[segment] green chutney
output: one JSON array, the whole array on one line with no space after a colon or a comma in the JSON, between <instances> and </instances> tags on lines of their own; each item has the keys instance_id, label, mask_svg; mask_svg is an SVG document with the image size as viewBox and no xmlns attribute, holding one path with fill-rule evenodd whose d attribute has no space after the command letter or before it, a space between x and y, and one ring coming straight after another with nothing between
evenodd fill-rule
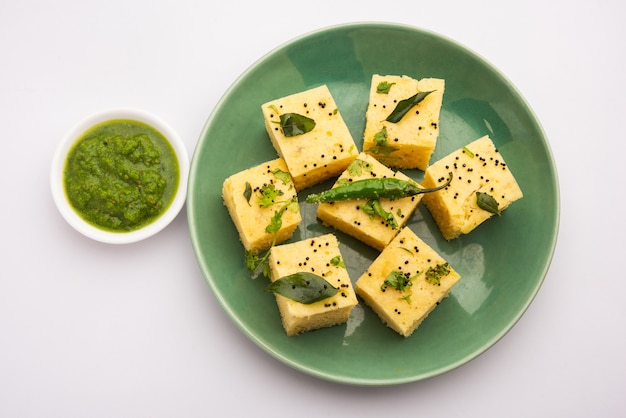
<instances>
[{"instance_id":1,"label":"green chutney","mask_svg":"<svg viewBox=\"0 0 626 418\"><path fill-rule=\"evenodd\" d=\"M161 133L149 125L135 120L118 119L101 123L91 128L82 135L71 148L65 163L63 180L66 194L70 203L79 216L92 225L100 229L115 232L129 232L142 228L157 219L171 204L177 191L180 175L177 157L171 145Z\"/></svg>"}]
</instances>

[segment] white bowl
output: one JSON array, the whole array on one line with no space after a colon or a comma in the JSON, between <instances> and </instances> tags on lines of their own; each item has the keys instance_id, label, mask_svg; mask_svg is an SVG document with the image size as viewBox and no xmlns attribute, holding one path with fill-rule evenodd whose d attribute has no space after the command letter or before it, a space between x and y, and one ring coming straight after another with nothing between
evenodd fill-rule
<instances>
[{"instance_id":1,"label":"white bowl","mask_svg":"<svg viewBox=\"0 0 626 418\"><path fill-rule=\"evenodd\" d=\"M123 108L103 111L88 116L72 128L64 137L55 152L51 168L51 184L52 194L56 205L62 216L71 226L84 235L90 238L101 242L113 244L120 244L136 242L147 238L157 233L166 227L178 214L184 205L186 198L189 169L189 157L183 141L173 129L161 119L147 112L138 109ZM138 121L148 125L156 129L169 141L178 159L179 175L179 182L176 193L169 207L155 220L139 229L127 232L113 232L101 229L87 222L72 208L65 191L63 176L64 168L67 155L74 144L84 133L95 125L115 119L126 119Z\"/></svg>"}]
</instances>

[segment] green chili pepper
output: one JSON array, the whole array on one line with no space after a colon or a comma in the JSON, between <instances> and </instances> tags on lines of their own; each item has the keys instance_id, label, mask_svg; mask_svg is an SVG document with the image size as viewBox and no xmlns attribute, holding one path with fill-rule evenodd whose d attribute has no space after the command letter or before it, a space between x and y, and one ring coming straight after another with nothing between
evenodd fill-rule
<instances>
[{"instance_id":1,"label":"green chili pepper","mask_svg":"<svg viewBox=\"0 0 626 418\"><path fill-rule=\"evenodd\" d=\"M422 188L416 183L412 181L407 181L395 178L370 178L349 182L317 194L312 194L306 197L306 203L325 203L339 201L366 199L388 199L392 200L440 190L448 186L452 179L452 173L449 173L449 179L443 184L434 188Z\"/></svg>"}]
</instances>

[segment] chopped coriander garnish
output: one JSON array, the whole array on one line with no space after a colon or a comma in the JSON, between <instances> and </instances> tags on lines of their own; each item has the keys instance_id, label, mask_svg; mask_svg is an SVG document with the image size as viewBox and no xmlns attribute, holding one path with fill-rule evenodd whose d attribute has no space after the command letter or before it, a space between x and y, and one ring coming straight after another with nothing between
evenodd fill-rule
<instances>
[{"instance_id":1,"label":"chopped coriander garnish","mask_svg":"<svg viewBox=\"0 0 626 418\"><path fill-rule=\"evenodd\" d=\"M444 264L439 264L434 267L430 267L425 274L425 278L428 283L435 285L440 285L440 281L442 277L447 276L450 272L450 267L448 263L442 263Z\"/></svg>"},{"instance_id":2,"label":"chopped coriander garnish","mask_svg":"<svg viewBox=\"0 0 626 418\"><path fill-rule=\"evenodd\" d=\"M365 204L361 206L361 209L372 219L377 216L381 218L394 230L398 228L398 224L393 214L385 210L382 206L379 199L369 199Z\"/></svg>"},{"instance_id":3,"label":"chopped coriander garnish","mask_svg":"<svg viewBox=\"0 0 626 418\"><path fill-rule=\"evenodd\" d=\"M357 158L351 162L347 169L348 173L353 176L360 176L364 172L371 172L372 169L371 164L363 160Z\"/></svg>"},{"instance_id":4,"label":"chopped coriander garnish","mask_svg":"<svg viewBox=\"0 0 626 418\"><path fill-rule=\"evenodd\" d=\"M384 125L381 130L375 134L373 139L375 146L369 148L367 151L373 153L371 154L383 155L387 156L393 152L397 150L397 148L389 145L388 142L387 130Z\"/></svg>"},{"instance_id":5,"label":"chopped coriander garnish","mask_svg":"<svg viewBox=\"0 0 626 418\"><path fill-rule=\"evenodd\" d=\"M386 145L388 137L386 128L384 125L383 128L378 132L374 135L374 142L378 145Z\"/></svg>"},{"instance_id":6,"label":"chopped coriander garnish","mask_svg":"<svg viewBox=\"0 0 626 418\"><path fill-rule=\"evenodd\" d=\"M276 203L276 199L284 194L281 190L277 189L274 184L264 185L260 190L260 194L257 197L259 205L263 208L267 208L271 206Z\"/></svg>"},{"instance_id":7,"label":"chopped coriander garnish","mask_svg":"<svg viewBox=\"0 0 626 418\"><path fill-rule=\"evenodd\" d=\"M344 186L350 183L350 179L346 178L339 178L335 183L334 187L339 187Z\"/></svg>"},{"instance_id":8,"label":"chopped coriander garnish","mask_svg":"<svg viewBox=\"0 0 626 418\"><path fill-rule=\"evenodd\" d=\"M390 83L387 81L382 81L377 85L376 92L379 94L388 94L390 90L390 89L395 83Z\"/></svg>"},{"instance_id":9,"label":"chopped coriander garnish","mask_svg":"<svg viewBox=\"0 0 626 418\"><path fill-rule=\"evenodd\" d=\"M463 147L462 149L464 153L465 153L471 158L472 158L476 155L473 152L466 147Z\"/></svg>"},{"instance_id":10,"label":"chopped coriander garnish","mask_svg":"<svg viewBox=\"0 0 626 418\"><path fill-rule=\"evenodd\" d=\"M272 217L269 225L267 225L265 231L276 235L282 226L282 216L285 211L289 210L296 213L299 209L299 204L295 196L294 198L284 203L279 210L275 211L274 215Z\"/></svg>"},{"instance_id":11,"label":"chopped coriander garnish","mask_svg":"<svg viewBox=\"0 0 626 418\"><path fill-rule=\"evenodd\" d=\"M403 273L398 270L392 270L388 275L381 286L381 290L385 291L388 286L396 290L403 291L411 287L413 283L410 278L405 276Z\"/></svg>"},{"instance_id":12,"label":"chopped coriander garnish","mask_svg":"<svg viewBox=\"0 0 626 418\"><path fill-rule=\"evenodd\" d=\"M380 288L383 292L389 287L390 287L403 293L401 297L405 301L410 304L411 302L410 296L411 296L410 288L413 284L412 280L417 276L408 277L404 274L398 270L393 270L388 274Z\"/></svg>"},{"instance_id":13,"label":"chopped coriander garnish","mask_svg":"<svg viewBox=\"0 0 626 418\"><path fill-rule=\"evenodd\" d=\"M291 182L291 176L289 172L284 171L280 169L275 169L272 173L277 179L281 180L283 184L287 184L287 183Z\"/></svg>"},{"instance_id":14,"label":"chopped coriander garnish","mask_svg":"<svg viewBox=\"0 0 626 418\"><path fill-rule=\"evenodd\" d=\"M266 251L264 255L253 254L249 251L247 249L244 253L244 261L246 266L250 271L254 273L258 270L260 266L263 266L263 270L262 272L264 277L269 277L270 273L269 264L266 262L270 254L270 250ZM271 246L272 248L275 244L275 240Z\"/></svg>"},{"instance_id":15,"label":"chopped coriander garnish","mask_svg":"<svg viewBox=\"0 0 626 418\"><path fill-rule=\"evenodd\" d=\"M268 107L278 115L280 113L277 107L275 106L277 105L271 105Z\"/></svg>"},{"instance_id":16,"label":"chopped coriander garnish","mask_svg":"<svg viewBox=\"0 0 626 418\"><path fill-rule=\"evenodd\" d=\"M330 260L330 264L331 264L334 266L342 267L345 268L345 266L344 262L341 257L342 256L337 255Z\"/></svg>"},{"instance_id":17,"label":"chopped coriander garnish","mask_svg":"<svg viewBox=\"0 0 626 418\"><path fill-rule=\"evenodd\" d=\"M273 202L276 203L283 203L279 210L275 211L269 223L265 229L266 232L273 235L272 242L269 249L261 256L246 250L244 253L244 259L246 267L253 273L257 271L261 265L263 268L263 274L266 278L270 276L270 272L268 260L272 248L276 243L277 235L282 226L282 217L285 211L289 210L295 212L299 211L299 204L296 197L284 202Z\"/></svg>"}]
</instances>

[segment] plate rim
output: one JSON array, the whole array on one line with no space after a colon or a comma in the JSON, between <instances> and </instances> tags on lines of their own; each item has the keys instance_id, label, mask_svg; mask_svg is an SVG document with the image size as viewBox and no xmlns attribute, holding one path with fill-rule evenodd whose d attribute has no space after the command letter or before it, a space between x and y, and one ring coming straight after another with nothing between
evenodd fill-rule
<instances>
[{"instance_id":1,"label":"plate rim","mask_svg":"<svg viewBox=\"0 0 626 418\"><path fill-rule=\"evenodd\" d=\"M361 21L331 25L309 31L281 43L256 59L240 74L224 92L213 108L206 120L200 133L198 142L195 146L190 167L187 197L187 209L188 227L196 260L200 268L203 277L220 306L237 328L257 346L276 359L294 369L314 377L337 383L360 386L385 386L411 383L431 378L454 370L485 353L501 340L519 322L535 299L545 280L552 263L559 235L561 206L560 187L556 162L546 134L542 125L534 110L514 83L496 66L471 48L449 37L428 29L406 24L381 21ZM546 156L553 174L552 180L554 191L554 222L545 263L527 299L510 321L491 338L469 353L456 361L428 372L397 378L368 378L351 377L332 373L303 365L293 358L284 355L264 341L238 318L236 311L229 306L225 298L208 275L208 266L202 258L199 247L194 209L195 196L191 192L196 182L197 161L200 148L207 142L203 140L210 129L216 115L234 91L236 86L267 60L290 45L336 30L358 29L392 29L408 31L439 39L471 55L483 65L487 67L505 83L507 88L514 94L535 124L546 152Z\"/></svg>"}]
</instances>

